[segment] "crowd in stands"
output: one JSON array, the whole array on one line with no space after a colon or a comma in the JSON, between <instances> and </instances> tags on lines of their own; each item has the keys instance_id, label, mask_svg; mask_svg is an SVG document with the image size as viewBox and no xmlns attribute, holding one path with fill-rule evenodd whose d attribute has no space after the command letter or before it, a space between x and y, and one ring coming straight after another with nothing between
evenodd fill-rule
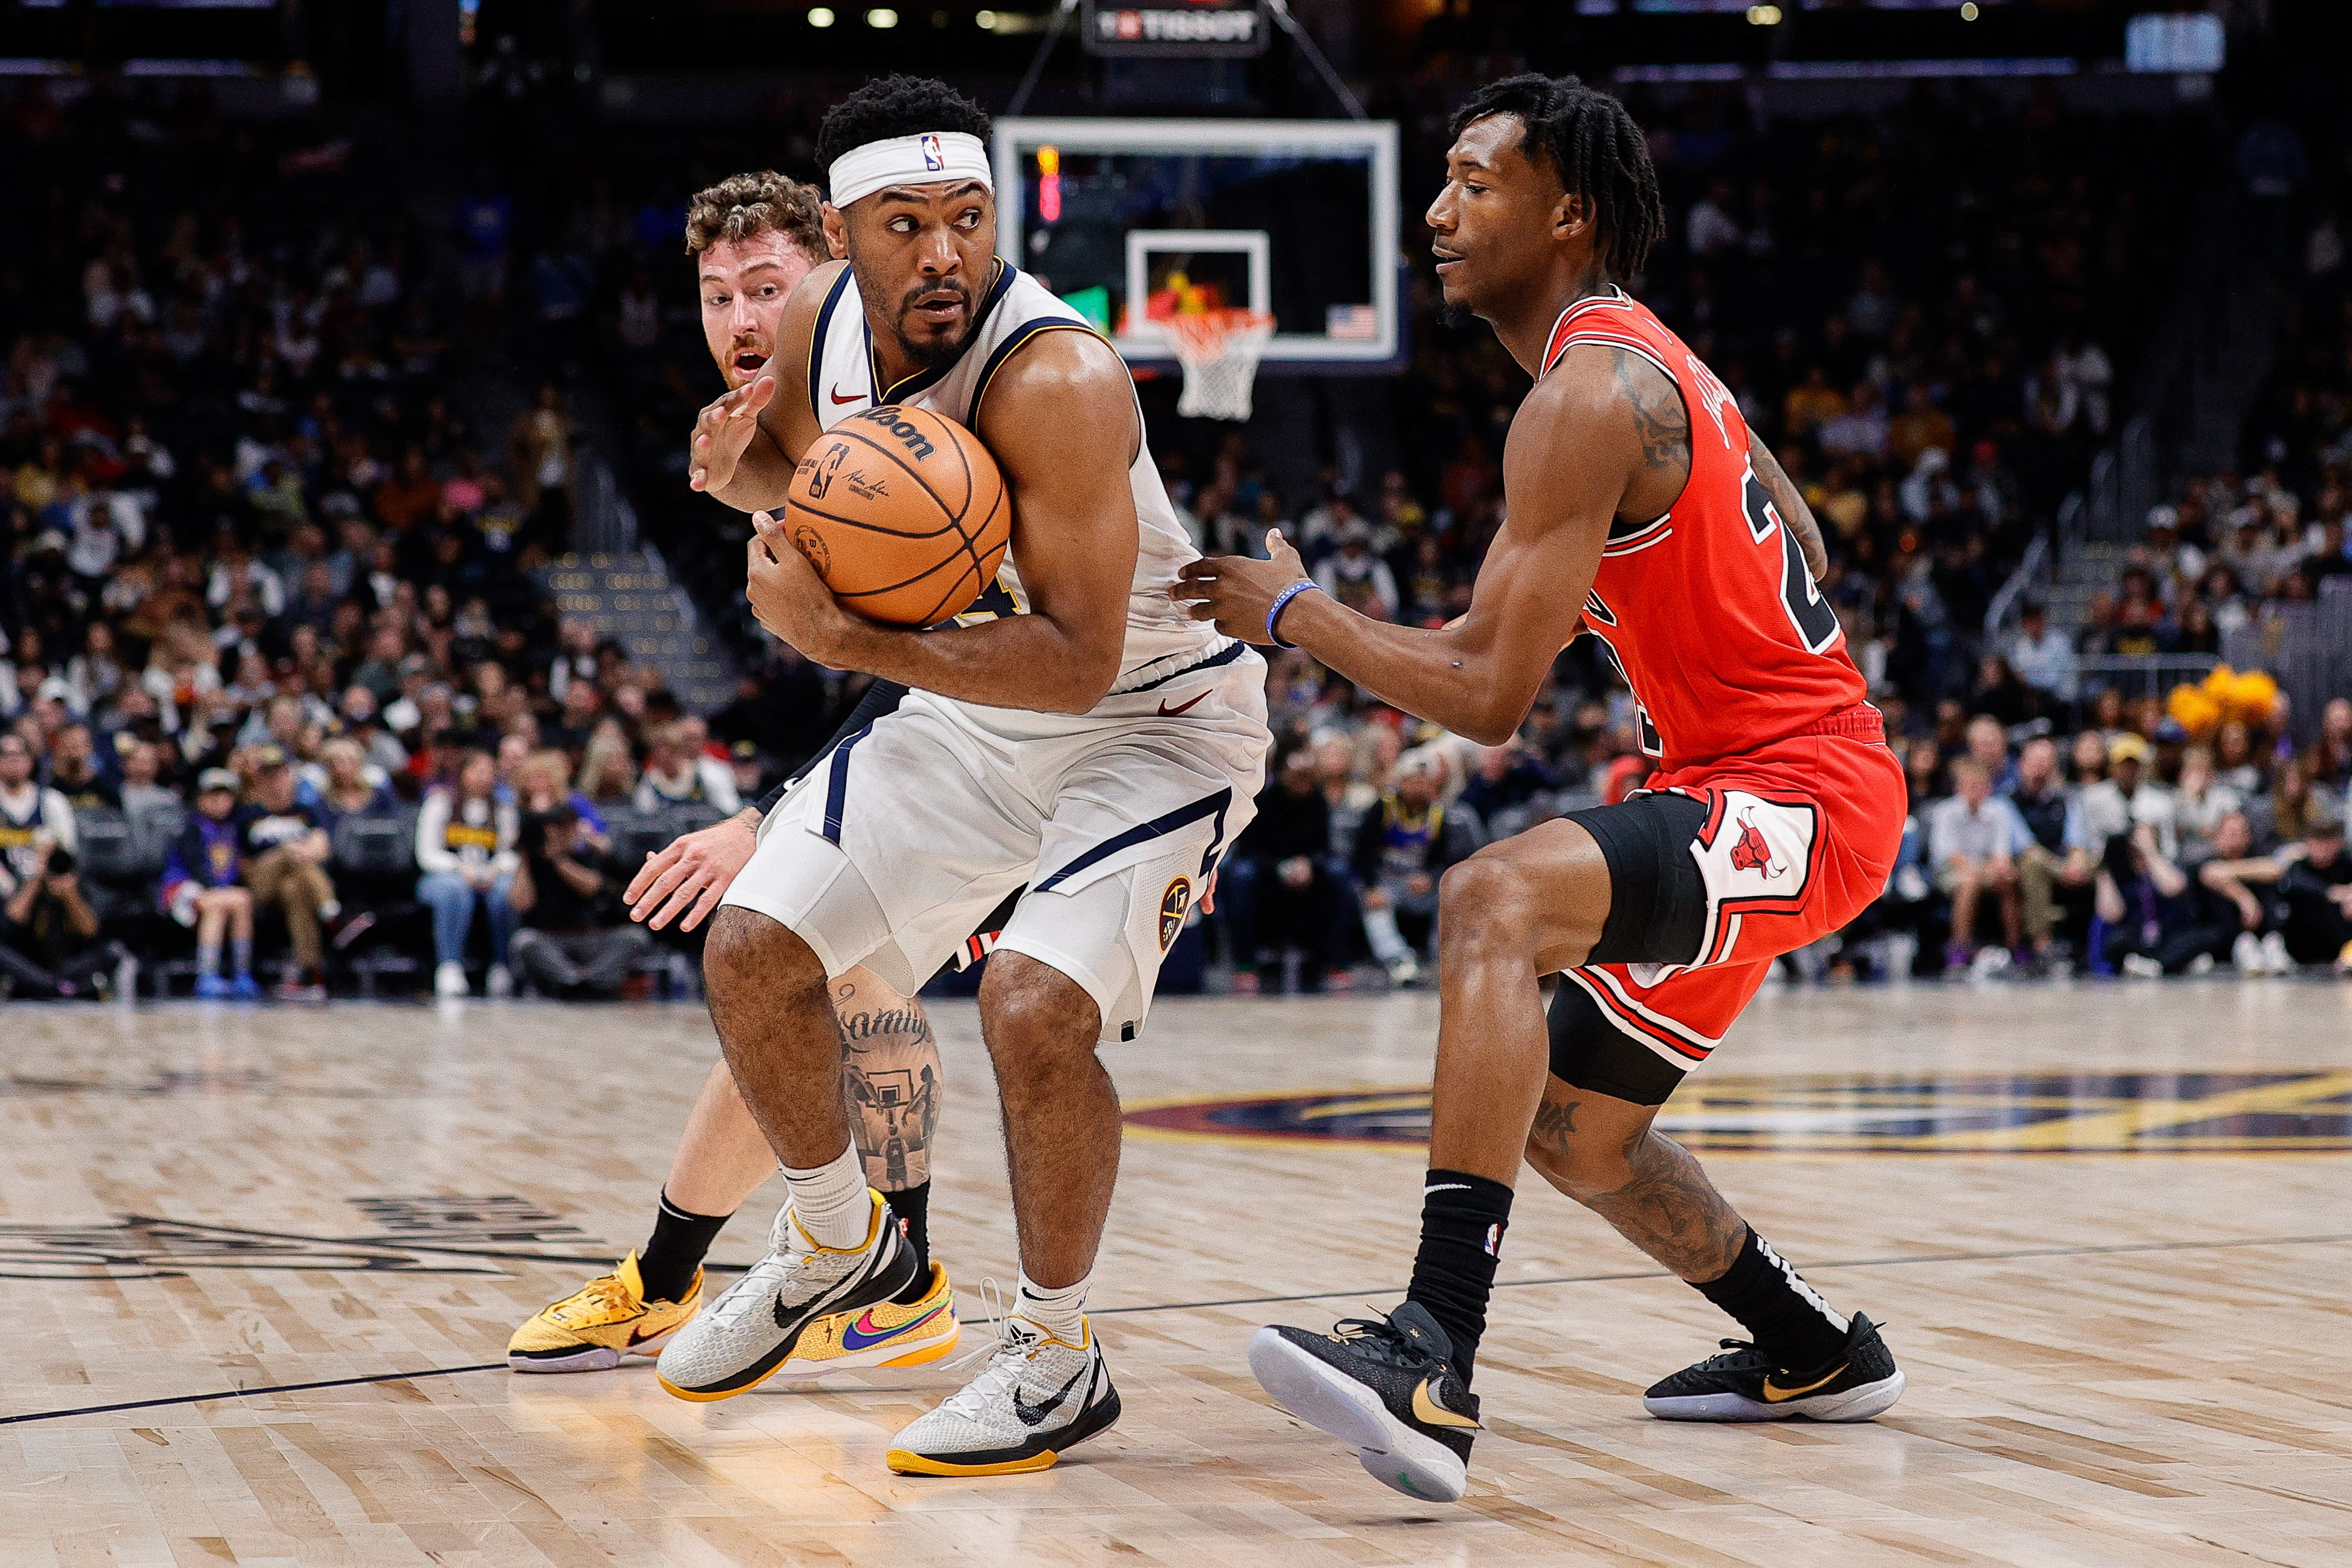
<instances>
[{"instance_id":1,"label":"crowd in stands","mask_svg":"<svg viewBox=\"0 0 2352 1568\"><path fill-rule=\"evenodd\" d=\"M311 998L404 972L444 994L635 994L683 969L692 944L630 924L616 896L646 849L740 807L821 743L860 689L730 623L740 552L679 483L683 430L709 395L677 233L688 183L731 166L614 158L584 190L469 195L450 237L428 231L363 150L304 122L232 122L201 94L128 94L102 79L62 110L34 82L0 98L0 199L25 220L0 229L0 501L8 523L0 732L0 991L102 995L143 969L148 989ZM2229 689L2187 718L2078 678L2082 653L2218 650L2217 629L2345 559L2342 353L2307 423L2317 451L2186 488L2079 635L2032 613L2007 647L1982 645L1985 605L2114 424L2168 268L2156 184L2196 164L2194 131L1951 94L1872 116L1748 128L1737 99L1644 101L1672 228L1640 290L1719 373L1822 519L1833 563L1828 586L1912 779L1913 817L1888 894L1855 928L1793 958L1802 975L2270 970L2338 960L2352 877L2340 826L2352 771L2352 703L2326 710L2316 744L2298 751L2282 710ZM1240 989L1417 983L1431 955L1437 880L1486 841L1641 785L1632 698L1586 646L1570 648L1511 744L1482 749L1416 725L1294 650L1274 658L1269 688L1278 742L1265 796L1187 950L1221 955ZM1433 625L1458 613L1499 515L1501 441L1527 380L1484 331L1444 326L1416 283L1410 370L1393 383L1391 451L1285 492L1244 432L1169 431L1171 487L1204 548L1245 550L1280 525L1334 597L1383 619ZM602 408L613 461L656 538L750 671L735 703L685 714L656 672L558 614L535 573L567 546L582 404ZM478 435L472 355L488 346L544 369L501 438ZM1461 84L1438 59L1387 103L1429 168ZM806 155L806 104L776 121L784 163ZM1969 186L1955 199L1943 151L1965 142Z\"/></svg>"},{"instance_id":2,"label":"crowd in stands","mask_svg":"<svg viewBox=\"0 0 2352 1568\"><path fill-rule=\"evenodd\" d=\"M573 437L559 391L545 387L486 450L464 415L463 292L436 273L404 193L355 146L307 123L231 121L201 91L127 90L102 76L62 107L37 79L0 99L0 514L6 521L0 644L0 994L103 994L144 964L158 989L185 974L200 995L255 995L257 930L279 963L283 995L311 998L385 948L429 953L439 990L509 989L517 964L544 990L613 993L645 981L649 940L619 916L613 847L734 806L740 786L764 786L765 764L712 754L708 728L619 647L560 622L535 570L566 548Z\"/></svg>"}]
</instances>

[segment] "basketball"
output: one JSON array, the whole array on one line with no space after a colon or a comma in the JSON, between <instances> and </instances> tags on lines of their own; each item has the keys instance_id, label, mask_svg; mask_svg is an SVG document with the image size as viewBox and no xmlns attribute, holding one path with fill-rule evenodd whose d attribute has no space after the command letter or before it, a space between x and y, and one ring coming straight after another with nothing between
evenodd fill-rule
<instances>
[{"instance_id":1,"label":"basketball","mask_svg":"<svg viewBox=\"0 0 2352 1568\"><path fill-rule=\"evenodd\" d=\"M899 626L929 626L962 611L994 580L1010 540L1011 510L1002 476L991 454L972 432L932 412L886 405L856 416L823 433L799 463L781 520L789 537L843 605L872 619Z\"/></svg>"}]
</instances>

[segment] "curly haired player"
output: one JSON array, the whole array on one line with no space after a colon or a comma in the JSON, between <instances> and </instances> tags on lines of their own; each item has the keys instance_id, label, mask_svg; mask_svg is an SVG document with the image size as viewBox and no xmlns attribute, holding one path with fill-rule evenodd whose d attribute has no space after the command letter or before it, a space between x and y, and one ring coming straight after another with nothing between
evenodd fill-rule
<instances>
[{"instance_id":1,"label":"curly haired player","mask_svg":"<svg viewBox=\"0 0 2352 1568\"><path fill-rule=\"evenodd\" d=\"M843 1043L845 1079L867 1180L887 1195L916 1264L912 1280L889 1301L812 1326L777 1374L809 1377L856 1367L912 1364L948 1354L960 1331L946 1269L929 1258L929 1149L942 1084L938 1046L921 1005L861 966L833 982L833 1003ZM776 1170L775 1156L743 1103L723 1058L707 1075L673 1160L645 1247L520 1325L509 1343L509 1367L520 1373L560 1373L611 1368L625 1355L653 1356L701 1308L703 1258L726 1221ZM829 256L818 192L772 172L737 174L695 195L687 210L686 247L696 261L706 346L730 391L751 385L775 354L778 324L794 288ZM764 801L710 828L683 836L645 863L625 891L633 916L658 930L674 921L692 931L712 911L752 854L758 825L785 792L782 785ZM801 773L899 702L905 688L877 680L835 738Z\"/></svg>"}]
</instances>

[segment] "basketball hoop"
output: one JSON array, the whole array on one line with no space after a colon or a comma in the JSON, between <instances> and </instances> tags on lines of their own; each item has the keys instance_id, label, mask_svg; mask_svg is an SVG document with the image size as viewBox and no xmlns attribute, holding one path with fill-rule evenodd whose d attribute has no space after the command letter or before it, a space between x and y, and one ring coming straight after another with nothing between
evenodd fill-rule
<instances>
[{"instance_id":1,"label":"basketball hoop","mask_svg":"<svg viewBox=\"0 0 2352 1568\"><path fill-rule=\"evenodd\" d=\"M1258 365L1276 328L1271 313L1235 309L1170 315L1155 323L1164 329L1186 376L1178 416L1242 421L1251 416L1254 383Z\"/></svg>"}]
</instances>

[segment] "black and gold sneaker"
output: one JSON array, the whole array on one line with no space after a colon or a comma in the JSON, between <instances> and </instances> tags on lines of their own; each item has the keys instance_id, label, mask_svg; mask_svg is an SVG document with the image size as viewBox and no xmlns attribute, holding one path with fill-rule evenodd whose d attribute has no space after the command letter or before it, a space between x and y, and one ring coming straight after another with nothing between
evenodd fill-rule
<instances>
[{"instance_id":1,"label":"black and gold sneaker","mask_svg":"<svg viewBox=\"0 0 2352 1568\"><path fill-rule=\"evenodd\" d=\"M1730 1422L1769 1421L1800 1417L1832 1423L1869 1420L1895 1405L1904 1389L1905 1378L1884 1342L1878 1326L1858 1312L1850 1319L1848 1339L1841 1352L1824 1364L1799 1372L1780 1367L1748 1342L1723 1340L1723 1352L1658 1383L1645 1393L1643 1403L1649 1414L1664 1419Z\"/></svg>"},{"instance_id":2,"label":"black and gold sneaker","mask_svg":"<svg viewBox=\"0 0 2352 1568\"><path fill-rule=\"evenodd\" d=\"M1466 1464L1480 1406L1452 1368L1450 1338L1421 1305L1409 1301L1382 1320L1342 1320L1328 1335L1278 1325L1260 1329L1250 1341L1249 1358L1253 1373L1265 1390L1293 1415L1353 1446L1366 1472L1393 1489L1423 1500L1457 1501L1466 1488Z\"/></svg>"}]
</instances>

